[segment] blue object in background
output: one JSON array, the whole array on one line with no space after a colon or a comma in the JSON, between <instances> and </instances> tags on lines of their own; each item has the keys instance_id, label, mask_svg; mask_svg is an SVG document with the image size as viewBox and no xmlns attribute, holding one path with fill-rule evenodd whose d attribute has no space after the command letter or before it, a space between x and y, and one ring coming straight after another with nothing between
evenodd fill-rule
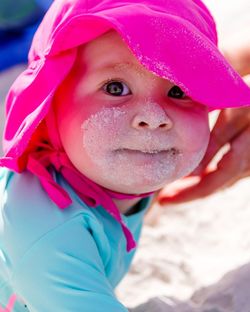
<instances>
[{"instance_id":1,"label":"blue object in background","mask_svg":"<svg viewBox=\"0 0 250 312\"><path fill-rule=\"evenodd\" d=\"M0 3L0 71L4 70L19 63L26 63L29 50L34 33L43 17L53 0L1 0Z\"/></svg>"},{"instance_id":2,"label":"blue object in background","mask_svg":"<svg viewBox=\"0 0 250 312\"><path fill-rule=\"evenodd\" d=\"M41 7L46 11L47 11L51 4L53 0L36 0L36 1L39 5Z\"/></svg>"}]
</instances>

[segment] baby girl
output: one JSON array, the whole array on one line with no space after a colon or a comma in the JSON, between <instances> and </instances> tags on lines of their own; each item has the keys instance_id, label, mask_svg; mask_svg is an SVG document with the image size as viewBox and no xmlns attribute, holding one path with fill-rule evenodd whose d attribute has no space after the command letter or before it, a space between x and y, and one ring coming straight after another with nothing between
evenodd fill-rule
<instances>
[{"instance_id":1,"label":"baby girl","mask_svg":"<svg viewBox=\"0 0 250 312\"><path fill-rule=\"evenodd\" d=\"M97 0L55 0L36 33L29 55L28 69L20 75L11 88L6 101L7 118L3 142L5 154L1 159L0 184L1 201L0 220L0 305L10 311L54 312L103 311L116 312L129 311L115 298L114 289L129 268L139 239L144 216L154 193L165 185L190 173L199 163L205 153L209 138L208 112L214 109L247 105L250 100L250 90L218 51L216 31L212 17L202 2L198 0L147 0L141 1Z\"/></svg>"}]
</instances>

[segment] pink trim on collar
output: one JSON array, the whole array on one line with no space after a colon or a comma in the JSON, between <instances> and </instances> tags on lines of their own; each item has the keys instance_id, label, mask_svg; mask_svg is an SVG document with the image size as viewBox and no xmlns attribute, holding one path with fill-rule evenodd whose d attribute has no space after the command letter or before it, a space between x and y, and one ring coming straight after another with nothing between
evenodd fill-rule
<instances>
[{"instance_id":1,"label":"pink trim on collar","mask_svg":"<svg viewBox=\"0 0 250 312\"><path fill-rule=\"evenodd\" d=\"M136 245L132 234L124 223L120 213L112 198L121 199L129 199L149 196L151 193L136 195L129 195L108 191L87 178L78 171L74 167L69 160L65 152L57 150L47 143L43 143L37 147L42 149L29 154L28 158L27 169L36 176L37 176L46 192L50 198L59 208L63 209L69 206L72 202L72 201L68 193L58 184L54 181L52 174L48 171L49 166L53 166L56 171L60 173L73 189L76 193L85 203L91 207L96 207L100 205L116 220L120 223L122 229L127 241L127 251L133 249Z\"/></svg>"}]
</instances>

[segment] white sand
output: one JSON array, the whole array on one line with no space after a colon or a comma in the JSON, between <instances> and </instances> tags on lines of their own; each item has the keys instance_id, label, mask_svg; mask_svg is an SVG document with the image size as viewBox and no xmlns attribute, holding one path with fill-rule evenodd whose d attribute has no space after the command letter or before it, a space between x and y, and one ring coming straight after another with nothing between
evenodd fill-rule
<instances>
[{"instance_id":1,"label":"white sand","mask_svg":"<svg viewBox=\"0 0 250 312\"><path fill-rule=\"evenodd\" d=\"M250 231L249 227L250 213L250 199L249 186L250 179L246 179L230 189L212 196L206 199L187 204L162 208L162 212L157 224L153 226L147 225L144 228L142 239L130 272L118 287L117 293L120 299L128 306L134 306L152 297L161 295L172 296L181 300L186 300L192 295L194 291L208 285L216 283L225 273L248 262L250 258ZM249 309L241 312L250 312L250 299L249 301Z\"/></svg>"}]
</instances>

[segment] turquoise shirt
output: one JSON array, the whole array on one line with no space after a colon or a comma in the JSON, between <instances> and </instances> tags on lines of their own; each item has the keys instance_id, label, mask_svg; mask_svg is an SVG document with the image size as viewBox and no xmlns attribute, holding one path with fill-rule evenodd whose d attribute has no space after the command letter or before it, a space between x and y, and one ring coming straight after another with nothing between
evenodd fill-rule
<instances>
[{"instance_id":1,"label":"turquoise shirt","mask_svg":"<svg viewBox=\"0 0 250 312\"><path fill-rule=\"evenodd\" d=\"M18 298L12 312L101 312L122 312L129 311L115 298L114 289L127 271L134 255L134 251L127 253L126 248L126 242L120 225L101 207L91 208L84 204L64 180L58 174L56 178L58 183L66 189L74 202L71 206L63 210L59 209L49 198L41 186L37 178L28 172L17 174L1 168L0 173L0 197L1 201L0 220L0 301L1 307L6 307L13 292ZM141 199L139 211L131 216L122 216L137 242L140 235L144 213L150 202L150 198Z\"/></svg>"}]
</instances>

